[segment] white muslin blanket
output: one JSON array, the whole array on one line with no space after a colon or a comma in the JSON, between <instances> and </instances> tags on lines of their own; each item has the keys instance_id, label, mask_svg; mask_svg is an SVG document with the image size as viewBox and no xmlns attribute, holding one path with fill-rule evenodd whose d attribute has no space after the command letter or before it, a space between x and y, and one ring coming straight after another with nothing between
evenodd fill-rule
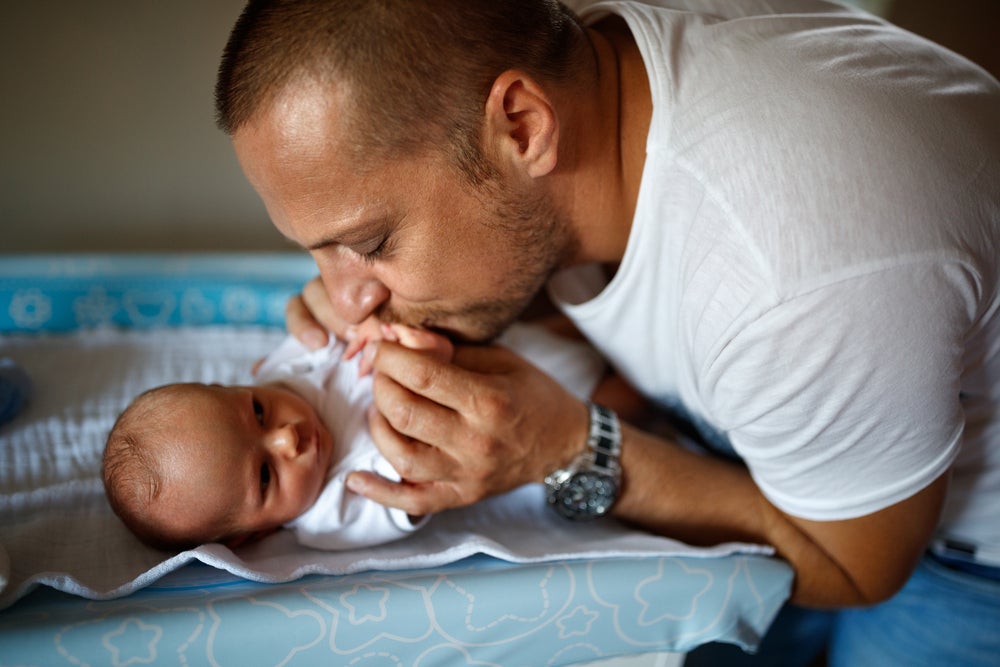
<instances>
[{"instance_id":1,"label":"white muslin blanket","mask_svg":"<svg viewBox=\"0 0 1000 667\"><path fill-rule=\"evenodd\" d=\"M271 329L228 327L140 330L97 329L59 335L10 335L0 337L0 356L11 357L27 371L34 384L34 395L26 411L0 428L0 610L40 584L96 600L126 595L194 559L250 580L279 583L314 573L344 574L366 570L397 570L440 566L481 552L510 562L533 562L579 558L671 555L720 556L736 553L772 553L768 547L735 543L700 549L632 529L610 520L581 525L561 520L544 507L542 487L529 486L471 507L435 515L424 529L401 541L358 552L320 552L299 546L288 532L279 532L263 541L234 550L211 544L175 555L145 547L126 530L106 503L100 478L100 461L107 433L120 411L142 390L176 380L250 384L250 365L280 342L285 333Z\"/></svg>"}]
</instances>

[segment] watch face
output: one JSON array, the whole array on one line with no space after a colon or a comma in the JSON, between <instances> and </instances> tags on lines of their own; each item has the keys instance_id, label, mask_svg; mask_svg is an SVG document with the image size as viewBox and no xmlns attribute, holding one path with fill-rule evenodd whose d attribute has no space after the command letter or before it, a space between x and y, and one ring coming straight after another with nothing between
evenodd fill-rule
<instances>
[{"instance_id":1,"label":"watch face","mask_svg":"<svg viewBox=\"0 0 1000 667\"><path fill-rule=\"evenodd\" d=\"M573 519L587 519L602 516L608 512L617 498L618 486L613 478L596 472L578 472L565 482L558 491L555 500L555 509L565 517Z\"/></svg>"}]
</instances>

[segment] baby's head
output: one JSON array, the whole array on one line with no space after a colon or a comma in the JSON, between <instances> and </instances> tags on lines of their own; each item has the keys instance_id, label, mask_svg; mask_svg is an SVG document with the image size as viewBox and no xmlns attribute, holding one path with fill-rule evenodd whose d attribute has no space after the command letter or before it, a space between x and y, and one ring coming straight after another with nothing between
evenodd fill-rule
<instances>
[{"instance_id":1,"label":"baby's head","mask_svg":"<svg viewBox=\"0 0 1000 667\"><path fill-rule=\"evenodd\" d=\"M109 436L103 459L103 480L111 507L130 529L147 544L166 549L183 549L209 542L222 542L232 546L267 535L303 513L317 498L332 460L333 439L313 408L298 395L280 385L228 386L189 383L167 385L143 393L120 415Z\"/></svg>"}]
</instances>

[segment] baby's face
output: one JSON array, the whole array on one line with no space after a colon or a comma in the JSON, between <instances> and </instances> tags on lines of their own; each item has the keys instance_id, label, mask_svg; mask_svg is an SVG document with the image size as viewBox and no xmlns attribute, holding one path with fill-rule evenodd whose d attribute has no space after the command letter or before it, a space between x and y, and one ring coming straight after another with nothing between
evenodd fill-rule
<instances>
[{"instance_id":1,"label":"baby's face","mask_svg":"<svg viewBox=\"0 0 1000 667\"><path fill-rule=\"evenodd\" d=\"M164 519L179 528L196 525L228 525L247 537L262 536L297 517L313 504L323 486L333 451L332 437L310 405L295 393L276 385L256 386L230 386L187 384L182 396L169 402L169 420L176 430L176 434L168 434L169 446L163 448L164 488L156 507Z\"/></svg>"}]
</instances>

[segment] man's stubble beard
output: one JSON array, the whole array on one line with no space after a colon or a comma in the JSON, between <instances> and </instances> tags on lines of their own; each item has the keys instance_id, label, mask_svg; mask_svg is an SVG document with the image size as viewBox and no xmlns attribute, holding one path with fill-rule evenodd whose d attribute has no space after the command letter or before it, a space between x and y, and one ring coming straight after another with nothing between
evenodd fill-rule
<instances>
[{"instance_id":1,"label":"man's stubble beard","mask_svg":"<svg viewBox=\"0 0 1000 667\"><path fill-rule=\"evenodd\" d=\"M439 309L432 306L396 310L389 301L377 312L381 320L389 322L399 322L436 330L459 342L488 343L504 332L531 304L553 274L564 267L577 253L579 243L566 216L545 193L519 193L496 181L477 186L477 192L483 206L494 209L494 215L485 223L494 234L498 231L504 235L503 247L496 250L511 260L508 269L496 283L503 286L504 293L496 296L470 300L453 309Z\"/></svg>"}]
</instances>

